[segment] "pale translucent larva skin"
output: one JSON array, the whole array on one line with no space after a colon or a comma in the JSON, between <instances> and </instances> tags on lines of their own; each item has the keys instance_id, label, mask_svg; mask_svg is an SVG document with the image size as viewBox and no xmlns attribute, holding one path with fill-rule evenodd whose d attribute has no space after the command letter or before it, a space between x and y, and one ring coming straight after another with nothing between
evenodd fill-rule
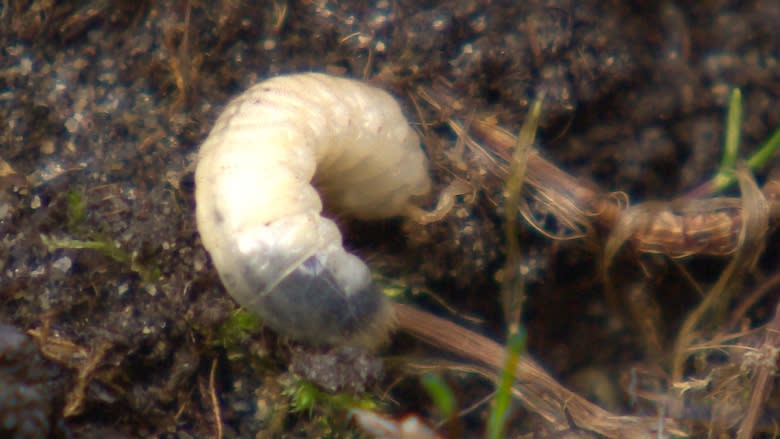
<instances>
[{"instance_id":1,"label":"pale translucent larva skin","mask_svg":"<svg viewBox=\"0 0 780 439\"><path fill-rule=\"evenodd\" d=\"M313 180L334 211L362 219L378 219L402 215L411 198L427 194L431 185L418 137L404 117L397 102L387 93L358 81L315 73L274 77L256 85L229 103L200 149L196 172L196 215L200 235L228 292L243 306L262 317L265 323L280 333L311 344L374 347L386 339L395 322L392 309L372 281L369 269L361 260L344 249L341 234L334 222L321 215L323 204Z\"/></svg>"}]
</instances>

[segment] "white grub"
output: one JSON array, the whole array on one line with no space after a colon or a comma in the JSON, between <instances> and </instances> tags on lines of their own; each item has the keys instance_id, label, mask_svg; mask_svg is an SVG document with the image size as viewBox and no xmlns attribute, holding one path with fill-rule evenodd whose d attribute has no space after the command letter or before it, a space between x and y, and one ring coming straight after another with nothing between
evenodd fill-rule
<instances>
[{"instance_id":1,"label":"white grub","mask_svg":"<svg viewBox=\"0 0 780 439\"><path fill-rule=\"evenodd\" d=\"M266 324L280 333L308 343L322 345L346 345L373 348L385 341L395 324L392 308L372 279L364 262L344 249L340 231L332 220L322 216L321 193L332 211L361 219L381 219L409 213L410 200L431 191L427 163L415 131L409 126L398 104L388 93L355 80L314 73L279 76L257 84L229 103L200 149L196 173L196 215L200 235L228 292L243 306L261 316Z\"/></svg>"}]
</instances>

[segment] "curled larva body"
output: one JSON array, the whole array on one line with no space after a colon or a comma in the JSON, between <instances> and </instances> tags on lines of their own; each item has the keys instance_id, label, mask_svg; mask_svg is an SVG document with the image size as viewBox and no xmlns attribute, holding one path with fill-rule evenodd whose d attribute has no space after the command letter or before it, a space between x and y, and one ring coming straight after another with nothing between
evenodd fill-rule
<instances>
[{"instance_id":1,"label":"curled larva body","mask_svg":"<svg viewBox=\"0 0 780 439\"><path fill-rule=\"evenodd\" d=\"M392 309L371 279L370 271L362 260L344 249L341 233L333 221L322 216L321 192L329 208L360 219L377 219L401 215L412 197L426 194L431 188L425 156L420 148L418 135L408 124L397 102L386 92L354 80L313 73L274 77L254 86L229 103L201 147L196 170L196 214L199 233L227 290L241 305L258 314L273 330L308 343L373 347L386 338L395 321Z\"/></svg>"}]
</instances>

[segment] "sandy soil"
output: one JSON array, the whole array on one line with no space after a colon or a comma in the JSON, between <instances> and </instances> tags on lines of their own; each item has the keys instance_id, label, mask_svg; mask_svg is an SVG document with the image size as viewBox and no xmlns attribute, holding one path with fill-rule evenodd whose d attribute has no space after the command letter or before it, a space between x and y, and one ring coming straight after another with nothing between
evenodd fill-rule
<instances>
[{"instance_id":1,"label":"sandy soil","mask_svg":"<svg viewBox=\"0 0 780 439\"><path fill-rule=\"evenodd\" d=\"M398 222L344 224L348 243L378 271L415 291L431 290L460 313L479 318L469 326L500 340L503 330L496 277L505 257L501 209L502 187L476 168L459 169L451 154L457 138L442 121L454 113L436 110L419 97L420 88L448 82L454 95L468 110L460 117L491 115L498 124L516 133L534 97L545 94L537 145L542 155L582 181L627 194L633 203L679 196L712 176L722 155L723 125L730 89L741 87L744 106L740 155L747 158L780 124L780 4L776 0L732 1L628 2L541 0L527 2L378 0L371 3L318 0L251 2L165 0L157 2L19 0L0 3L0 321L17 327L0 329L0 386L32 396L24 403L0 397L0 419L16 425L29 416L30 428L10 437L215 437L308 437L353 435L341 411L318 407L312 413L291 411L288 343L265 331L237 345L221 332L237 306L224 291L196 232L192 169L197 149L227 99L264 78L281 73L316 70L366 79L393 92L423 135L439 189L453 174L471 180L479 190L476 197L464 197L446 220L423 228ZM563 383L614 412L652 415L655 405L634 402L626 384L638 372L663 389L664 358L684 317L700 299L729 261L722 257L692 257L679 262L657 255L622 254L612 266L611 296L597 269L604 240L553 241L523 223L520 232L528 298L524 314L530 351ZM439 419L416 379L392 367L378 386L386 414L417 413L432 425ZM724 407L689 409L681 422L693 436L708 430L731 432L736 418ZM767 236L764 256L736 290L745 295L778 270L777 234ZM609 298L617 296L642 304L651 322L661 324L655 348ZM448 378L462 409L489 395L491 384L462 372ZM776 286L738 322L745 330L769 321L778 297ZM509 422L513 433L551 434L550 426L518 406ZM487 403L466 414L454 432L477 434L483 430ZM385 352L390 355L431 352L403 336ZM759 184L779 175L776 158L755 174ZM20 347L16 331L26 331L42 352ZM713 353L696 360L709 364L729 364L729 355ZM456 319L428 297L419 305ZM779 415L766 408L758 423L766 427ZM221 430L215 425L214 397L219 399ZM691 364L691 374L710 369ZM767 407L778 407L776 390Z\"/></svg>"}]
</instances>

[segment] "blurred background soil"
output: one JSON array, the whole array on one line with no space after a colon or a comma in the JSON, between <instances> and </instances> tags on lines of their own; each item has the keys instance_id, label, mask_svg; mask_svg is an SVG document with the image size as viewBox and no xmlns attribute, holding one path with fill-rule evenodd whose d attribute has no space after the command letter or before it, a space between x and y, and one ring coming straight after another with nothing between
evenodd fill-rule
<instances>
[{"instance_id":1,"label":"blurred background soil","mask_svg":"<svg viewBox=\"0 0 780 439\"><path fill-rule=\"evenodd\" d=\"M346 424L321 422L322 413L292 413L279 376L287 365L287 346L267 331L246 344L254 359L237 361L214 335L237 307L221 286L195 229L192 172L196 150L227 100L263 78L288 72L323 71L368 80L396 94L413 124L420 127L438 187L455 171L449 155L457 138L442 122L447 116L420 101L417 90L447 80L464 106L516 133L536 95L545 94L538 144L541 154L571 174L610 191L625 191L633 202L672 198L711 178L721 157L725 110L731 88L741 87L744 105L741 155L747 158L780 123L780 3L775 0L730 1L431 1L227 0L97 1L5 0L0 11L0 320L30 334L44 356L0 342L0 381L29 386L27 405L0 402L0 419L21 419L25 413L42 413L36 432L77 437L214 437L213 395L219 395L223 437L324 436ZM521 227L521 251L527 276L526 316L529 350L562 382L603 406L624 414L638 411L621 387L621 376L648 359L643 339L609 305L598 267L600 242L551 241L529 227ZM504 332L495 275L505 262L500 206L502 187L481 182L482 169L456 171L480 186L476 199L465 197L445 221L418 229L394 221L378 224L346 224L349 244L374 267L418 290L431 290L460 312L481 319L471 327L500 340ZM665 347L701 294L694 285L712 283L728 261L724 258L693 257L679 264L662 257L625 255L614 263L612 287L623 296L640 284L655 301L648 309L662 325L660 345ZM388 413L419 413L424 419L434 411L413 379L393 389ZM743 284L746 292L779 267L775 233L755 271ZM490 386L459 375L452 379L465 407L490 393ZM742 324L753 328L768 321L778 297L776 290L753 308ZM518 408L512 420L513 432L534 431L537 424ZM480 432L486 409L484 405L466 416L465 431ZM759 183L778 176L778 159L756 174ZM421 348L402 338L388 352L397 355Z\"/></svg>"}]
</instances>

